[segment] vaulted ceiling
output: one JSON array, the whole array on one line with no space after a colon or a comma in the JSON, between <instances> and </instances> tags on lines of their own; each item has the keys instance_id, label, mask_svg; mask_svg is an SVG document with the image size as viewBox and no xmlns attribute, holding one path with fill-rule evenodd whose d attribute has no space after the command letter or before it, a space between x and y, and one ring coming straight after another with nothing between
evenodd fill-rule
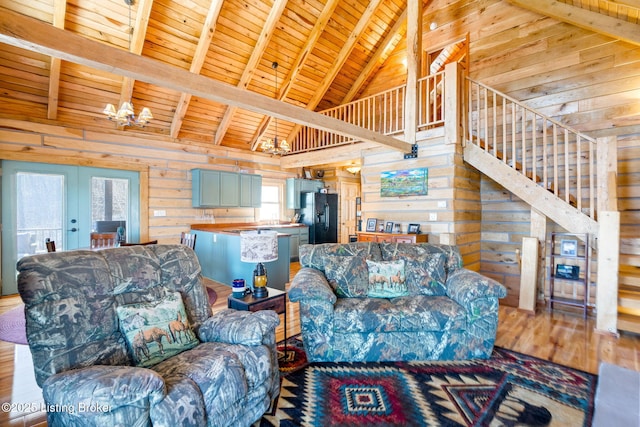
<instances>
[{"instance_id":1,"label":"vaulted ceiling","mask_svg":"<svg viewBox=\"0 0 640 427\"><path fill-rule=\"evenodd\" d=\"M59 29L193 73L242 90L264 95L307 110L318 111L357 99L405 35L407 0L136 0L130 7L125 0L17 0L3 3L1 9L37 19ZM78 62L69 61L11 44L0 43L0 118L59 125L96 131L139 132L249 150L264 136L274 136L272 116L162 85L153 84ZM531 1L509 0L514 4L550 11L559 3L577 12L588 12L637 27L640 22L639 7L631 0L598 0ZM155 118L144 128L118 128L104 118L102 111L108 102L117 105L131 99L137 112L143 107L150 108ZM278 120L278 134L291 137L293 122ZM276 94L273 62L277 62L278 89ZM426 12L432 0L428 0L423 4Z\"/></svg>"}]
</instances>

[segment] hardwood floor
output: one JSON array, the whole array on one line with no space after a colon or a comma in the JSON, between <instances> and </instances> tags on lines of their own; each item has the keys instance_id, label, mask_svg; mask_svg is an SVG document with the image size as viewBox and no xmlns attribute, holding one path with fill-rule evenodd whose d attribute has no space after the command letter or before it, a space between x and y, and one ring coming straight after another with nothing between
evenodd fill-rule
<instances>
[{"instance_id":1,"label":"hardwood floor","mask_svg":"<svg viewBox=\"0 0 640 427\"><path fill-rule=\"evenodd\" d=\"M574 313L557 310L550 312L545 308L540 308L535 316L524 313L512 307L500 306L499 323L496 346L509 349L592 373L597 374L600 362L607 362L640 372L640 335L629 333L622 333L620 337L594 333L595 319L591 318L584 320L581 313ZM46 417L43 411L37 411L42 400L41 392L35 383L30 354L27 346L8 343L0 341L0 404L13 404L14 410L8 411L2 406L0 413L0 426L46 426ZM231 291L229 286L207 280L206 285L214 289L218 296L212 307L214 311L227 308L227 297ZM287 303L287 337L301 332L297 304ZM20 297L15 296L0 298L0 314L21 303ZM282 340L284 336L283 316L281 316L281 324L276 331L277 340ZM299 263L291 263L291 277L299 270ZM33 405L25 408L17 408L28 404Z\"/></svg>"}]
</instances>

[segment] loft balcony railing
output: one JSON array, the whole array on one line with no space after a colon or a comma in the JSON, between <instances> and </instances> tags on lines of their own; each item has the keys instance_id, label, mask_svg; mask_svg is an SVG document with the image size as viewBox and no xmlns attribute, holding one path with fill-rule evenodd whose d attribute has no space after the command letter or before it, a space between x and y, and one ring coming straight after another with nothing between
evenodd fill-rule
<instances>
[{"instance_id":1,"label":"loft balcony railing","mask_svg":"<svg viewBox=\"0 0 640 427\"><path fill-rule=\"evenodd\" d=\"M544 115L505 95L469 78L464 80L465 90L458 92L462 95L453 103L448 97L457 95L446 93L446 88L458 88L463 86L457 67L450 67L444 71L418 79L417 88L417 131L445 125L445 133L459 128L452 121L461 122L464 132L463 140L467 143L475 144L576 208L595 220L597 201L597 170L596 140ZM325 111L320 113L386 135L400 134L405 131L406 86L399 86ZM293 154L360 142L355 139L303 126L291 144ZM448 101L449 108L460 105L459 111L464 118L445 110ZM449 137L448 141L457 141L459 136Z\"/></svg>"},{"instance_id":2,"label":"loft balcony railing","mask_svg":"<svg viewBox=\"0 0 640 427\"><path fill-rule=\"evenodd\" d=\"M392 135L404 132L406 86L398 86L376 94L323 111L319 113L386 135ZM418 79L418 126L419 130L443 125L444 121L444 71ZM359 142L358 140L329 132L308 127L302 127L291 144L291 153L299 153Z\"/></svg>"}]
</instances>

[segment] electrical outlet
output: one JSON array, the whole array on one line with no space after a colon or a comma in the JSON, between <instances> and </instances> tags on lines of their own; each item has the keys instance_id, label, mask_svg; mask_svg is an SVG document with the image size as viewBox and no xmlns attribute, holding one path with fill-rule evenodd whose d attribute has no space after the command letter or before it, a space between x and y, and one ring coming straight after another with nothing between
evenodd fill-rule
<instances>
[{"instance_id":1,"label":"electrical outlet","mask_svg":"<svg viewBox=\"0 0 640 427\"><path fill-rule=\"evenodd\" d=\"M429 216L429 220L432 221L437 221L437 213L430 213Z\"/></svg>"},{"instance_id":2,"label":"electrical outlet","mask_svg":"<svg viewBox=\"0 0 640 427\"><path fill-rule=\"evenodd\" d=\"M154 210L154 216L157 217L162 217L166 216L166 211L164 210Z\"/></svg>"}]
</instances>

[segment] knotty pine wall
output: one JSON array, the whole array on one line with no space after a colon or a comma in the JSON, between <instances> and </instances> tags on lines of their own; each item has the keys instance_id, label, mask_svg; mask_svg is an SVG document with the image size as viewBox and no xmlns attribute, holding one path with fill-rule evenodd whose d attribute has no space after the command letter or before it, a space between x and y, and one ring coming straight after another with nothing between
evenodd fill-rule
<instances>
[{"instance_id":1,"label":"knotty pine wall","mask_svg":"<svg viewBox=\"0 0 640 427\"><path fill-rule=\"evenodd\" d=\"M424 8L423 27L423 48L427 53L469 36L469 76L535 108L542 113L593 137L616 135L618 139L618 193L622 235L640 236L640 50L638 46L616 40L524 10L503 0L463 1L433 0ZM509 303L517 303L520 278L516 252L521 246L521 238L530 232L530 207L486 177L482 177L480 190L481 198L481 238L480 271L505 283L509 289ZM384 66L368 86L363 95L372 94L389 87L405 84L406 70L402 62L406 55L406 45L403 39ZM429 31L431 22L438 24L436 30ZM548 233L558 227L548 223Z\"/></svg>"},{"instance_id":2,"label":"knotty pine wall","mask_svg":"<svg viewBox=\"0 0 640 427\"><path fill-rule=\"evenodd\" d=\"M145 137L117 134L88 132L74 129L7 120L0 120L0 159L91 166L141 171L141 176L146 175L147 187L141 189L141 208L146 214L141 220L141 239L158 239L160 243L177 243L181 232L190 230L191 224L212 222L220 223L251 222L257 220L257 210L252 208L237 208L197 209L192 207L191 169L196 168L232 171L245 170L249 173L260 173L267 180L284 185L286 178L296 176L280 170L279 158L265 155L204 144L181 142L162 137ZM166 211L165 217L154 217L154 210ZM144 232L148 222L148 237Z\"/></svg>"}]
</instances>

